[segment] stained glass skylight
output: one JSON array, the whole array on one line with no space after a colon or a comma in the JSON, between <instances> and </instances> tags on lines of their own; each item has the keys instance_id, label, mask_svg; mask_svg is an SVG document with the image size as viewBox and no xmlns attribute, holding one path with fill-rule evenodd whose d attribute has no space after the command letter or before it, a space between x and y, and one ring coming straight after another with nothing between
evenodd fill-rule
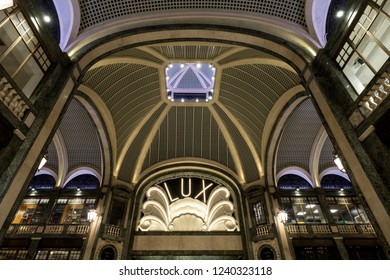
<instances>
[{"instance_id":1,"label":"stained glass skylight","mask_svg":"<svg viewBox=\"0 0 390 280\"><path fill-rule=\"evenodd\" d=\"M212 64L206 63L172 63L166 67L166 85L168 93L167 94L168 99L174 102L208 102L213 98L215 74L216 70Z\"/></svg>"}]
</instances>

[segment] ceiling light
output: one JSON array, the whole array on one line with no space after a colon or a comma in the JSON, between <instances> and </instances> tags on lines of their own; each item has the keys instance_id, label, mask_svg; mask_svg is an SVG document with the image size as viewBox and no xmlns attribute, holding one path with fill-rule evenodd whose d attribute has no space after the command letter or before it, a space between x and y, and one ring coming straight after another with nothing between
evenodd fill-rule
<instances>
[{"instance_id":1,"label":"ceiling light","mask_svg":"<svg viewBox=\"0 0 390 280\"><path fill-rule=\"evenodd\" d=\"M297 216L302 216L306 214L306 212L299 212L298 211Z\"/></svg>"},{"instance_id":2,"label":"ceiling light","mask_svg":"<svg viewBox=\"0 0 390 280\"><path fill-rule=\"evenodd\" d=\"M41 170L46 163L48 159L48 157L46 153L41 160L38 167L38 171Z\"/></svg>"},{"instance_id":3,"label":"ceiling light","mask_svg":"<svg viewBox=\"0 0 390 280\"><path fill-rule=\"evenodd\" d=\"M47 23L48 23L52 20L51 19L49 16L45 15L44 17L43 15L43 20Z\"/></svg>"},{"instance_id":4,"label":"ceiling light","mask_svg":"<svg viewBox=\"0 0 390 280\"><path fill-rule=\"evenodd\" d=\"M339 18L343 17L344 13L344 11L343 10L339 10L336 14L336 17Z\"/></svg>"},{"instance_id":5,"label":"ceiling light","mask_svg":"<svg viewBox=\"0 0 390 280\"><path fill-rule=\"evenodd\" d=\"M339 210L335 209L330 209L330 210L331 213L335 213Z\"/></svg>"},{"instance_id":6,"label":"ceiling light","mask_svg":"<svg viewBox=\"0 0 390 280\"><path fill-rule=\"evenodd\" d=\"M346 171L340 158L335 152L333 155L333 160L336 165L341 172L345 173Z\"/></svg>"}]
</instances>

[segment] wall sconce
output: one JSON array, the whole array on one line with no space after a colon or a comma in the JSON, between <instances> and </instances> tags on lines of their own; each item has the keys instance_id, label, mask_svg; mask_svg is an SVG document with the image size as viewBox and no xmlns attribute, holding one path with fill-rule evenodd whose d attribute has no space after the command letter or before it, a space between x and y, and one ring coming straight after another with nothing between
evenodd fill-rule
<instances>
[{"instance_id":1,"label":"wall sconce","mask_svg":"<svg viewBox=\"0 0 390 280\"><path fill-rule=\"evenodd\" d=\"M284 224L286 224L288 219L288 213L286 211L282 210L280 210L277 214L277 216L280 222Z\"/></svg>"},{"instance_id":2,"label":"wall sconce","mask_svg":"<svg viewBox=\"0 0 390 280\"><path fill-rule=\"evenodd\" d=\"M14 6L14 1L12 0L0 0L0 10L6 9L11 7Z\"/></svg>"},{"instance_id":3,"label":"wall sconce","mask_svg":"<svg viewBox=\"0 0 390 280\"><path fill-rule=\"evenodd\" d=\"M93 223L96 219L97 215L97 211L94 209L90 209L88 212L87 219L89 223Z\"/></svg>"},{"instance_id":4,"label":"wall sconce","mask_svg":"<svg viewBox=\"0 0 390 280\"><path fill-rule=\"evenodd\" d=\"M336 165L341 172L346 173L346 171L339 156L335 153L333 155L333 160Z\"/></svg>"},{"instance_id":5,"label":"wall sconce","mask_svg":"<svg viewBox=\"0 0 390 280\"><path fill-rule=\"evenodd\" d=\"M48 160L48 157L46 153L41 160L39 165L38 167L38 171L41 170Z\"/></svg>"}]
</instances>

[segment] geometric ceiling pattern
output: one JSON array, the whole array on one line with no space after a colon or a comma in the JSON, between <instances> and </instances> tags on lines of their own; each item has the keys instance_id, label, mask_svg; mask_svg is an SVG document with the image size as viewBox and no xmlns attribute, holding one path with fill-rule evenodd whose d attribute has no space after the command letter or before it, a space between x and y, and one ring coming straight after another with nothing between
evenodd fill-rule
<instances>
[{"instance_id":1,"label":"geometric ceiling pattern","mask_svg":"<svg viewBox=\"0 0 390 280\"><path fill-rule=\"evenodd\" d=\"M243 13L259 17L270 16L278 18L280 20L285 21L299 25L306 28L305 11L305 0L291 0L287 1L281 0L265 0L253 1L237 0L233 1L205 0L188 0L184 1L176 0L146 1L133 1L127 0L123 1L89 0L80 0L79 2L81 15L80 32L89 27L123 17L149 14L160 17L162 13L174 13L197 10L200 12L207 10L208 12L212 11L215 13L222 12L226 13L230 12Z\"/></svg>"},{"instance_id":2,"label":"geometric ceiling pattern","mask_svg":"<svg viewBox=\"0 0 390 280\"><path fill-rule=\"evenodd\" d=\"M64 141L71 150L70 168L89 162L96 170L108 170L113 179L129 185L137 183L144 173L161 164L174 161L197 161L221 166L230 172L243 184L262 182L270 165L274 165L277 172L292 164L310 172L311 168L310 162L313 149L319 157L318 168L322 170L330 166L332 146L328 138L321 137L321 144L316 143L324 130L313 105L301 84L301 78L291 66L271 53L278 51L266 46L263 51L241 45L227 43L229 39L221 39L216 42L183 37L180 41L149 38L150 42L142 45L122 46L116 50L112 49L105 53L88 68L83 69L77 98L89 97L70 107L73 117L65 116L59 130L75 136L66 136ZM83 46L88 49L88 42L106 41L105 35L116 33L127 37L127 30L134 34L148 33L148 27L159 27L161 22L174 29L175 24L195 24L199 30L210 29L199 27L203 22L209 26L229 26L246 30L254 29L276 37L280 36L306 47L307 54L319 46L317 24L327 18L314 12L313 1L297 0L222 1L216 0L167 0L155 1L79 0L68 13L76 16L71 26L62 26L65 32L61 45L72 59L83 55ZM193 98L184 102L168 98L166 68L175 63L186 65L209 64L214 69L212 99L198 102ZM72 125L78 125L83 130L101 138L98 142L102 147L97 158L83 159L76 154L98 144L86 142L86 136L79 131L72 131ZM185 75L186 91L196 82L209 90L212 83L198 77L205 77L194 68L190 82ZM288 108L298 95L308 97L292 111ZM95 109L93 120L82 114ZM269 147L276 147L273 157L267 156ZM77 122L88 123L92 131ZM296 35L306 37L303 41L296 40ZM276 139L274 131L282 131ZM51 144L48 152L54 152ZM286 118L285 112L292 112Z\"/></svg>"}]
</instances>

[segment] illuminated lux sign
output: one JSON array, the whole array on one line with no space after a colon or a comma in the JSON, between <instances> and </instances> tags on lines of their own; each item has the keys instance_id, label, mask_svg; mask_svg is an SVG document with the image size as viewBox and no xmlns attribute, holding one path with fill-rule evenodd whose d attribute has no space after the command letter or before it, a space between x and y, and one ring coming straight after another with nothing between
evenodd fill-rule
<instances>
[{"instance_id":1,"label":"illuminated lux sign","mask_svg":"<svg viewBox=\"0 0 390 280\"><path fill-rule=\"evenodd\" d=\"M14 1L12 0L0 0L0 10L6 9L13 6L14 5Z\"/></svg>"},{"instance_id":2,"label":"illuminated lux sign","mask_svg":"<svg viewBox=\"0 0 390 280\"><path fill-rule=\"evenodd\" d=\"M214 182L208 180L197 178L174 178L152 186L146 191L141 208L141 216L138 223L138 230L145 231L239 231L239 224L235 217L235 207L231 199L231 194L228 188Z\"/></svg>"},{"instance_id":3,"label":"illuminated lux sign","mask_svg":"<svg viewBox=\"0 0 390 280\"><path fill-rule=\"evenodd\" d=\"M164 187L170 200L170 202L174 202L180 198L191 197L197 199L201 196L203 197L203 202L205 203L207 202L207 198L206 191L210 189L214 184L213 182L209 183L206 187L206 183L204 179L202 179L202 183L201 190L199 186L200 185L195 185L194 189L192 186L193 184L191 178L181 178L180 189L180 193L181 197L178 196L173 198L171 194L171 192L170 188L167 183L168 182L164 182Z\"/></svg>"}]
</instances>

